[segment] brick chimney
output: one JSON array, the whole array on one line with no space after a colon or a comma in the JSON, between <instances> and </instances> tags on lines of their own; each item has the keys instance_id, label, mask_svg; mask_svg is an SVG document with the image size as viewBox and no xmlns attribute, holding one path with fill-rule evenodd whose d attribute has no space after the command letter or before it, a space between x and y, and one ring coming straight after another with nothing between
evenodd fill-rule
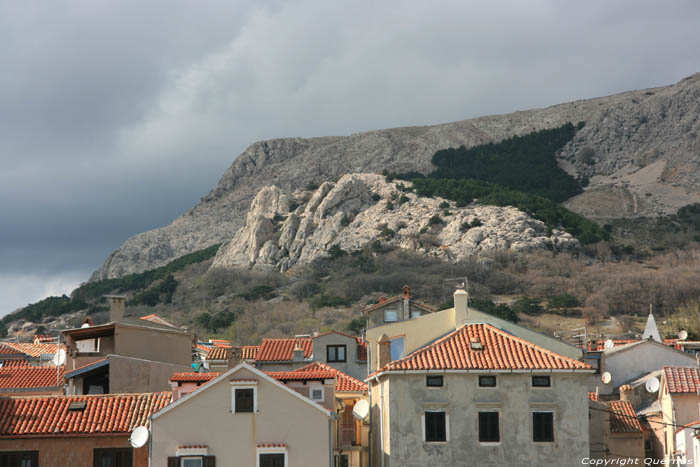
<instances>
[{"instance_id":1,"label":"brick chimney","mask_svg":"<svg viewBox=\"0 0 700 467\"><path fill-rule=\"evenodd\" d=\"M403 295L403 320L410 320L410 289L408 285L404 285L402 289Z\"/></svg>"},{"instance_id":2,"label":"brick chimney","mask_svg":"<svg viewBox=\"0 0 700 467\"><path fill-rule=\"evenodd\" d=\"M634 398L634 390L632 386L628 384L626 384L619 387L620 399L622 401L627 401L632 403Z\"/></svg>"},{"instance_id":3,"label":"brick chimney","mask_svg":"<svg viewBox=\"0 0 700 467\"><path fill-rule=\"evenodd\" d=\"M403 298L406 300L410 299L410 288L408 285L404 285L402 289L403 294Z\"/></svg>"},{"instance_id":4,"label":"brick chimney","mask_svg":"<svg viewBox=\"0 0 700 467\"><path fill-rule=\"evenodd\" d=\"M377 369L381 368L388 364L391 360L391 342L389 338L386 334L382 334L377 342Z\"/></svg>"},{"instance_id":5,"label":"brick chimney","mask_svg":"<svg viewBox=\"0 0 700 467\"><path fill-rule=\"evenodd\" d=\"M119 322L123 320L124 315L126 296L110 295L107 296L110 306L110 322Z\"/></svg>"},{"instance_id":6,"label":"brick chimney","mask_svg":"<svg viewBox=\"0 0 700 467\"><path fill-rule=\"evenodd\" d=\"M455 329L460 327L467 320L468 316L467 304L468 298L468 294L465 290L460 288L454 292L454 313Z\"/></svg>"}]
</instances>

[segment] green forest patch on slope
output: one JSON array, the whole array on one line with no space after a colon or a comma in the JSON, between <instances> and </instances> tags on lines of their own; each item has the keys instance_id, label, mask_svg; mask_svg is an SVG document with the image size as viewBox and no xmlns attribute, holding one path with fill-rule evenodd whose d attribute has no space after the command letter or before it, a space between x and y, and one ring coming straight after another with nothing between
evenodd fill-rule
<instances>
[{"instance_id":1,"label":"green forest patch on slope","mask_svg":"<svg viewBox=\"0 0 700 467\"><path fill-rule=\"evenodd\" d=\"M610 239L610 231L558 204L582 191L583 182L572 177L557 165L556 155L574 136L583 125L567 123L559 128L544 130L510 138L498 143L491 143L470 148L447 149L436 152L432 159L435 170L427 175L414 172L399 174L387 174L389 179L398 178L411 181L417 194L423 196L438 196L455 201L460 207L475 201L483 205L513 206L544 222L551 228L560 228L577 237L584 245Z\"/></svg>"}]
</instances>

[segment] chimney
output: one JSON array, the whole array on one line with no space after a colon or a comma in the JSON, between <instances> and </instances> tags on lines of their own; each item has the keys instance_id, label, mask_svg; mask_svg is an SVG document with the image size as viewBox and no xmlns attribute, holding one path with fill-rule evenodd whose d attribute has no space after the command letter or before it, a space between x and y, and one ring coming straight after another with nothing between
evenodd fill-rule
<instances>
[{"instance_id":1,"label":"chimney","mask_svg":"<svg viewBox=\"0 0 700 467\"><path fill-rule=\"evenodd\" d=\"M404 285L402 289L403 295L403 320L408 320L411 318L410 313L410 289L408 285Z\"/></svg>"},{"instance_id":2,"label":"chimney","mask_svg":"<svg viewBox=\"0 0 700 467\"><path fill-rule=\"evenodd\" d=\"M468 312L467 307L468 293L463 289L457 289L454 294L454 313L455 329L460 327L467 320Z\"/></svg>"},{"instance_id":3,"label":"chimney","mask_svg":"<svg viewBox=\"0 0 700 467\"><path fill-rule=\"evenodd\" d=\"M293 350L293 356L292 360L295 362L303 362L304 360L304 351L302 347L300 345L299 341L296 341L295 346Z\"/></svg>"},{"instance_id":4,"label":"chimney","mask_svg":"<svg viewBox=\"0 0 700 467\"><path fill-rule=\"evenodd\" d=\"M634 395L634 391L632 386L628 384L626 384L619 387L620 399L622 401L634 402L632 400Z\"/></svg>"},{"instance_id":5,"label":"chimney","mask_svg":"<svg viewBox=\"0 0 700 467\"><path fill-rule=\"evenodd\" d=\"M107 297L109 301L110 307L110 322L118 322L123 320L124 315L126 296L108 295Z\"/></svg>"},{"instance_id":6,"label":"chimney","mask_svg":"<svg viewBox=\"0 0 700 467\"><path fill-rule=\"evenodd\" d=\"M402 289L403 293L403 297L405 301L406 300L410 299L410 288L408 285L404 285Z\"/></svg>"},{"instance_id":7,"label":"chimney","mask_svg":"<svg viewBox=\"0 0 700 467\"><path fill-rule=\"evenodd\" d=\"M382 334L377 342L377 369L381 368L388 364L391 360L391 342L389 338L386 334Z\"/></svg>"}]
</instances>

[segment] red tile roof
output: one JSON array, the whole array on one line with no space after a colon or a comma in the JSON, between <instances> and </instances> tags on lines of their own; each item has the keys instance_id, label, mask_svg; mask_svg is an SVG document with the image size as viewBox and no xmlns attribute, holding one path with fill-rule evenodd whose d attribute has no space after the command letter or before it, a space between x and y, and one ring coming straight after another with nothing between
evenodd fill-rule
<instances>
[{"instance_id":1,"label":"red tile roof","mask_svg":"<svg viewBox=\"0 0 700 467\"><path fill-rule=\"evenodd\" d=\"M53 396L0 399L0 437L57 437L78 435L123 434L128 435L136 426L148 426L150 415L169 404L171 399L171 392L157 393L62 396ZM85 402L85 408L81 410L68 410L71 403Z\"/></svg>"},{"instance_id":2,"label":"red tile roof","mask_svg":"<svg viewBox=\"0 0 700 467\"><path fill-rule=\"evenodd\" d=\"M171 382L185 383L186 382L208 382L217 377L221 374L217 372L209 373L176 373L168 380Z\"/></svg>"},{"instance_id":3,"label":"red tile roof","mask_svg":"<svg viewBox=\"0 0 700 467\"><path fill-rule=\"evenodd\" d=\"M48 367L12 366L0 368L0 391L15 389L31 389L38 388L56 387L63 384L64 376L64 368Z\"/></svg>"},{"instance_id":4,"label":"red tile roof","mask_svg":"<svg viewBox=\"0 0 700 467\"><path fill-rule=\"evenodd\" d=\"M148 314L150 315L143 316L139 318L139 319L147 321L166 326L171 326L169 327L177 328L175 325L169 322L158 315L156 314Z\"/></svg>"},{"instance_id":5,"label":"red tile roof","mask_svg":"<svg viewBox=\"0 0 700 467\"><path fill-rule=\"evenodd\" d=\"M225 347L229 348L233 346L232 345L230 341L222 339L209 339L210 343L218 347Z\"/></svg>"},{"instance_id":6,"label":"red tile roof","mask_svg":"<svg viewBox=\"0 0 700 467\"><path fill-rule=\"evenodd\" d=\"M305 358L309 358L312 356L313 342L311 338L290 338L286 339L263 339L257 354L256 361L290 361L293 357L293 351L297 344L303 349Z\"/></svg>"},{"instance_id":7,"label":"red tile roof","mask_svg":"<svg viewBox=\"0 0 700 467\"><path fill-rule=\"evenodd\" d=\"M36 344L32 343L19 343L5 342L4 345L8 346L14 349L19 353L25 354L34 357L38 357L43 354L55 354L57 350L57 344L43 343ZM66 349L65 345L61 344L61 348L65 350Z\"/></svg>"},{"instance_id":8,"label":"red tile roof","mask_svg":"<svg viewBox=\"0 0 700 467\"><path fill-rule=\"evenodd\" d=\"M14 355L12 356L20 355L25 355L24 352L19 351L16 349L7 345L4 343L0 343L0 355Z\"/></svg>"},{"instance_id":9,"label":"red tile roof","mask_svg":"<svg viewBox=\"0 0 700 467\"><path fill-rule=\"evenodd\" d=\"M256 448L286 448L288 444L274 443L264 443L260 444L257 444Z\"/></svg>"},{"instance_id":10,"label":"red tile roof","mask_svg":"<svg viewBox=\"0 0 700 467\"><path fill-rule=\"evenodd\" d=\"M228 360L228 348L222 347L213 347L209 349L209 350L205 359L208 360Z\"/></svg>"},{"instance_id":11,"label":"red tile roof","mask_svg":"<svg viewBox=\"0 0 700 467\"><path fill-rule=\"evenodd\" d=\"M336 379L335 391L339 392L363 392L367 391L367 384L356 379L330 366L320 362L315 362L311 364L293 371L267 372L270 376L281 381L302 380Z\"/></svg>"},{"instance_id":12,"label":"red tile roof","mask_svg":"<svg viewBox=\"0 0 700 467\"><path fill-rule=\"evenodd\" d=\"M362 309L361 313L365 315L374 311L387 305L404 299L404 295L398 295L388 299L380 298L378 303L368 306ZM431 313L439 310L431 306L415 300L409 299L411 304Z\"/></svg>"},{"instance_id":13,"label":"red tile roof","mask_svg":"<svg viewBox=\"0 0 700 467\"><path fill-rule=\"evenodd\" d=\"M693 393L697 394L700 387L700 368L696 367L663 367L663 373L668 389L669 393Z\"/></svg>"},{"instance_id":14,"label":"red tile roof","mask_svg":"<svg viewBox=\"0 0 700 467\"><path fill-rule=\"evenodd\" d=\"M582 362L560 355L520 338L516 337L488 324L467 324L441 338L435 342L417 350L402 359L391 362L378 371L409 370L458 369L529 370L589 370L593 368ZM473 349L471 343L475 340L481 343L482 349Z\"/></svg>"},{"instance_id":15,"label":"red tile roof","mask_svg":"<svg viewBox=\"0 0 700 467\"><path fill-rule=\"evenodd\" d=\"M259 346L241 346L241 358L244 360L252 360L256 359L256 356L259 350Z\"/></svg>"},{"instance_id":16,"label":"red tile roof","mask_svg":"<svg viewBox=\"0 0 700 467\"><path fill-rule=\"evenodd\" d=\"M595 401L599 401L599 397L597 392L588 392L588 398L591 400Z\"/></svg>"},{"instance_id":17,"label":"red tile roof","mask_svg":"<svg viewBox=\"0 0 700 467\"><path fill-rule=\"evenodd\" d=\"M630 433L643 432L644 430L640 422L632 405L629 401L612 401L609 403L610 407L610 418L611 432L616 433Z\"/></svg>"},{"instance_id":18,"label":"red tile roof","mask_svg":"<svg viewBox=\"0 0 700 467\"><path fill-rule=\"evenodd\" d=\"M56 343L56 342L58 338L57 336L36 334L33 339L33 343Z\"/></svg>"},{"instance_id":19,"label":"red tile roof","mask_svg":"<svg viewBox=\"0 0 700 467\"><path fill-rule=\"evenodd\" d=\"M29 361L23 358L8 358L0 362L1 368L18 367L31 367Z\"/></svg>"}]
</instances>

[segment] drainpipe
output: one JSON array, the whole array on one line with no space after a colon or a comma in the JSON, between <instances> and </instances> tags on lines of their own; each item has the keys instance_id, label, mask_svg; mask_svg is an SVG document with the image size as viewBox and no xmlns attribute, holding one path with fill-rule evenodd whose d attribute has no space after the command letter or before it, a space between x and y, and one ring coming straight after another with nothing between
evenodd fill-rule
<instances>
[{"instance_id":1,"label":"drainpipe","mask_svg":"<svg viewBox=\"0 0 700 467\"><path fill-rule=\"evenodd\" d=\"M332 426L333 420L338 419L336 412L331 412L331 417L329 418L328 427L329 450L329 467L334 467L333 450L333 445Z\"/></svg>"},{"instance_id":2,"label":"drainpipe","mask_svg":"<svg viewBox=\"0 0 700 467\"><path fill-rule=\"evenodd\" d=\"M148 458L148 467L151 467L152 461L152 449L153 431L153 427L152 416L150 416L149 419L150 437L149 435L148 446L149 451Z\"/></svg>"}]
</instances>

